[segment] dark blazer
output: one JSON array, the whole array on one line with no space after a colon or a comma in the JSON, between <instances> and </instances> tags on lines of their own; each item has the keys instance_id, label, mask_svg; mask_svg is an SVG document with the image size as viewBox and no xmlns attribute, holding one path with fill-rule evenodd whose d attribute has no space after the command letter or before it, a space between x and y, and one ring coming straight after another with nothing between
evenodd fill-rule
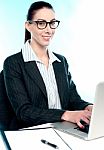
<instances>
[{"instance_id":1,"label":"dark blazer","mask_svg":"<svg viewBox=\"0 0 104 150\"><path fill-rule=\"evenodd\" d=\"M6 93L6 91L4 81L3 71L1 71L0 74L0 130L16 130L20 128L22 128L21 123L20 124L13 109Z\"/></svg>"},{"instance_id":2,"label":"dark blazer","mask_svg":"<svg viewBox=\"0 0 104 150\"><path fill-rule=\"evenodd\" d=\"M48 102L46 89L41 75L39 71L35 61L28 62L24 62L21 51L18 53L7 58L4 63L4 69L3 67L5 83L7 94L14 110L19 121L20 120L26 126L31 126L40 124L44 123L61 121L61 117L65 110L80 110L85 108L89 103L85 102L86 101L81 100L81 98L78 94L74 83L71 79L71 75L68 71L68 65L66 59L62 56L58 54L54 54L58 57L57 58L61 60L61 62L55 61L53 64L57 85L62 108L62 110L56 109L49 109L48 106Z\"/></svg>"}]
</instances>

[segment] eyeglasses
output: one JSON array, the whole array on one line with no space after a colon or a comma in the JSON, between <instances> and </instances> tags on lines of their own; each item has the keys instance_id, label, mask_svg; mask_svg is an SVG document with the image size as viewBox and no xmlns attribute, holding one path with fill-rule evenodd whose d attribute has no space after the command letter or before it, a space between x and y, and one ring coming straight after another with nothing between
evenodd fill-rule
<instances>
[{"instance_id":1,"label":"eyeglasses","mask_svg":"<svg viewBox=\"0 0 104 150\"><path fill-rule=\"evenodd\" d=\"M46 28L49 23L50 28L52 29L56 29L59 25L60 21L56 20L51 20L53 21L48 22L45 20L39 20L35 21L29 20L28 22L31 24L36 24L38 29L42 29L41 30Z\"/></svg>"}]
</instances>

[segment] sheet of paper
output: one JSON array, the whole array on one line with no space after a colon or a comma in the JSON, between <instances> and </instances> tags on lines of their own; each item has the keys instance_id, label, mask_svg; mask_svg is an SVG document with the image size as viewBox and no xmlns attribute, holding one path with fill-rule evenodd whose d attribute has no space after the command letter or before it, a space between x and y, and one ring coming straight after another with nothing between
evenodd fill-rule
<instances>
[{"instance_id":1,"label":"sheet of paper","mask_svg":"<svg viewBox=\"0 0 104 150\"><path fill-rule=\"evenodd\" d=\"M40 125L39 125L26 128L19 129L22 130L27 130L34 129L45 128L43 129L53 127L52 124L53 123L48 123Z\"/></svg>"},{"instance_id":2,"label":"sheet of paper","mask_svg":"<svg viewBox=\"0 0 104 150\"><path fill-rule=\"evenodd\" d=\"M46 144L43 144L41 141L41 139L43 139L51 143L53 143L59 147L59 150L69 150L69 149L59 136L58 136L52 128L48 128L50 129L44 129L34 130L30 130L14 131L5 131L6 136L10 145L12 149L13 150L18 150L22 149L27 150L54 150L54 148Z\"/></svg>"}]
</instances>

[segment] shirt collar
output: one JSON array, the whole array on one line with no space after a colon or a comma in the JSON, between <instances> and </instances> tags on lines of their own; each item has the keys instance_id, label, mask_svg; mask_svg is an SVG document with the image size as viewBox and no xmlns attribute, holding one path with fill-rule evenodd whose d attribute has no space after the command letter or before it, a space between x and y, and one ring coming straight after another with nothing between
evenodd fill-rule
<instances>
[{"instance_id":1,"label":"shirt collar","mask_svg":"<svg viewBox=\"0 0 104 150\"><path fill-rule=\"evenodd\" d=\"M34 61L41 62L36 55L31 46L29 43L29 39L23 46L22 48L22 52L23 58L25 62ZM49 58L50 58L50 62L53 63L55 61L61 62L54 54L52 51L48 50Z\"/></svg>"}]
</instances>

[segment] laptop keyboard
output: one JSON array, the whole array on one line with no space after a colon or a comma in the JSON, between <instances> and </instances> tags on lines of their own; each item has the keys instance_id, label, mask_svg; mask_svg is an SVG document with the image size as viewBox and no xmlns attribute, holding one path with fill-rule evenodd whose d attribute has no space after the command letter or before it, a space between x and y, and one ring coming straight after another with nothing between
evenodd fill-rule
<instances>
[{"instance_id":1,"label":"laptop keyboard","mask_svg":"<svg viewBox=\"0 0 104 150\"><path fill-rule=\"evenodd\" d=\"M83 132L88 133L89 129L89 125L87 124L83 126L85 127L83 128L77 127L77 130L79 130Z\"/></svg>"}]
</instances>

